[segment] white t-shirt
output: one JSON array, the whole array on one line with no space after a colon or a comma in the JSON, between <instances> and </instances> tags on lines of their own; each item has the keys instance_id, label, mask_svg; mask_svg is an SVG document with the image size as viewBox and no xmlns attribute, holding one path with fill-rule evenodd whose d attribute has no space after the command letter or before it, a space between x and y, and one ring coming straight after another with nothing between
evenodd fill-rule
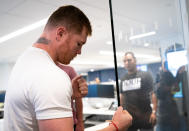
<instances>
[{"instance_id":1,"label":"white t-shirt","mask_svg":"<svg viewBox=\"0 0 189 131\"><path fill-rule=\"evenodd\" d=\"M37 120L70 117L72 117L71 100L72 91L71 82L69 76L63 71L58 67L56 65L46 51L34 47L32 47L27 50L24 53L18 60L14 67L10 77L9 84L6 94L5 100L4 117L4 131L38 131Z\"/></svg>"}]
</instances>

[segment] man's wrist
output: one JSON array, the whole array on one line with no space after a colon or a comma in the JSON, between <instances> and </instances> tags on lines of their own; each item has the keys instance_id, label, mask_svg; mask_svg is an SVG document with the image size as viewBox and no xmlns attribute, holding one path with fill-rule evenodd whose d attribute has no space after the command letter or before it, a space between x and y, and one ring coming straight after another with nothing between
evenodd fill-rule
<instances>
[{"instance_id":1,"label":"man's wrist","mask_svg":"<svg viewBox=\"0 0 189 131\"><path fill-rule=\"evenodd\" d=\"M114 128L114 130L112 131L118 131L118 127L112 120L109 124L111 127L111 124Z\"/></svg>"},{"instance_id":2,"label":"man's wrist","mask_svg":"<svg viewBox=\"0 0 189 131\"><path fill-rule=\"evenodd\" d=\"M152 110L152 113L155 114L156 114L156 110Z\"/></svg>"},{"instance_id":3,"label":"man's wrist","mask_svg":"<svg viewBox=\"0 0 189 131\"><path fill-rule=\"evenodd\" d=\"M114 125L110 124L109 126L111 130L112 131L116 131L116 127L115 129Z\"/></svg>"},{"instance_id":4,"label":"man's wrist","mask_svg":"<svg viewBox=\"0 0 189 131\"><path fill-rule=\"evenodd\" d=\"M83 120L77 120L77 123L83 123Z\"/></svg>"}]
</instances>

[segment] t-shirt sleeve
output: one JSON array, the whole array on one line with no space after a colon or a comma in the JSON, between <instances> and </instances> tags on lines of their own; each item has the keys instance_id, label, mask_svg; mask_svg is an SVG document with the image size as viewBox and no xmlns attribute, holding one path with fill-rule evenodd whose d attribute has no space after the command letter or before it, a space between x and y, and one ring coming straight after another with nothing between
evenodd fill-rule
<instances>
[{"instance_id":1,"label":"t-shirt sleeve","mask_svg":"<svg viewBox=\"0 0 189 131\"><path fill-rule=\"evenodd\" d=\"M72 91L71 84L69 77L68 77L64 72L57 75L56 75L52 73L49 75L43 76L43 78L41 77L38 78L37 82L33 83L33 85L31 89L30 98L30 100L34 108L35 114L36 112L36 117L38 120L43 119L51 119L68 117L72 117L71 100Z\"/></svg>"},{"instance_id":2,"label":"t-shirt sleeve","mask_svg":"<svg viewBox=\"0 0 189 131\"><path fill-rule=\"evenodd\" d=\"M70 66L69 74L71 81L75 76L76 78L77 74L75 70L71 67Z\"/></svg>"}]
</instances>

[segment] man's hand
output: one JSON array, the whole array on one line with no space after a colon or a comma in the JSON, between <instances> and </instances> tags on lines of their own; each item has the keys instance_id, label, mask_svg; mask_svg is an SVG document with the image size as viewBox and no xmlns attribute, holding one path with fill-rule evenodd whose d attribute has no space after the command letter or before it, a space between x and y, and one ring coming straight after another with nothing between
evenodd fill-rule
<instances>
[{"instance_id":1,"label":"man's hand","mask_svg":"<svg viewBox=\"0 0 189 131\"><path fill-rule=\"evenodd\" d=\"M153 127L156 123L156 114L155 113L151 113L150 120L149 120Z\"/></svg>"},{"instance_id":2,"label":"man's hand","mask_svg":"<svg viewBox=\"0 0 189 131\"><path fill-rule=\"evenodd\" d=\"M117 126L120 131L128 129L128 127L132 125L132 117L126 110L122 110L124 109L120 106L115 113L112 119L112 120Z\"/></svg>"},{"instance_id":3,"label":"man's hand","mask_svg":"<svg viewBox=\"0 0 189 131\"><path fill-rule=\"evenodd\" d=\"M78 98L80 98L86 96L88 93L88 88L87 83L84 78L81 77L83 76L76 76L72 81L73 94L72 97L73 99Z\"/></svg>"}]
</instances>

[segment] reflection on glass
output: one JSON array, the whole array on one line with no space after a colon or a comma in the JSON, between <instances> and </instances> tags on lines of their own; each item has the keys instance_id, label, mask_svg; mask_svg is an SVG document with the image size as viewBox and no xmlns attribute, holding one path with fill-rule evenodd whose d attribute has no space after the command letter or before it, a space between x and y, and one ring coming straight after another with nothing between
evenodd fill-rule
<instances>
[{"instance_id":1,"label":"reflection on glass","mask_svg":"<svg viewBox=\"0 0 189 131\"><path fill-rule=\"evenodd\" d=\"M156 120L156 116L155 114L157 109L156 108L157 103L153 93L153 79L150 73L145 71L138 70L136 64L136 58L133 52L126 52L124 58L124 65L128 72L122 77L120 87L120 92L121 104L124 108L128 110L128 112L132 115L133 119L133 121L132 126L127 130L135 130L143 128L151 130L153 130L153 126L155 125ZM153 105L153 110L151 106L151 101Z\"/></svg>"},{"instance_id":2,"label":"reflection on glass","mask_svg":"<svg viewBox=\"0 0 189 131\"><path fill-rule=\"evenodd\" d=\"M165 129L169 131L177 131L180 129L179 114L175 100L173 98L174 93L180 90L179 89L179 88L176 80L171 72L166 69L165 70L165 66L160 73L158 78L160 79L158 80L157 81L156 90L155 90L158 101L158 123L156 129L158 131L165 130Z\"/></svg>"},{"instance_id":3,"label":"reflection on glass","mask_svg":"<svg viewBox=\"0 0 189 131\"><path fill-rule=\"evenodd\" d=\"M120 88L121 104L134 116L133 125L128 129L129 131L144 130L171 131L186 131L186 103L184 103L186 92L185 92L188 87L186 75L187 73L185 66L187 66L186 51L184 43L180 7L180 0L164 1L154 0L150 1L144 0L112 0L113 19L114 23L115 39L117 61L119 78L120 80ZM126 52L134 52L128 55ZM124 56L124 64L122 62ZM121 66L124 65L125 69Z\"/></svg>"}]
</instances>

